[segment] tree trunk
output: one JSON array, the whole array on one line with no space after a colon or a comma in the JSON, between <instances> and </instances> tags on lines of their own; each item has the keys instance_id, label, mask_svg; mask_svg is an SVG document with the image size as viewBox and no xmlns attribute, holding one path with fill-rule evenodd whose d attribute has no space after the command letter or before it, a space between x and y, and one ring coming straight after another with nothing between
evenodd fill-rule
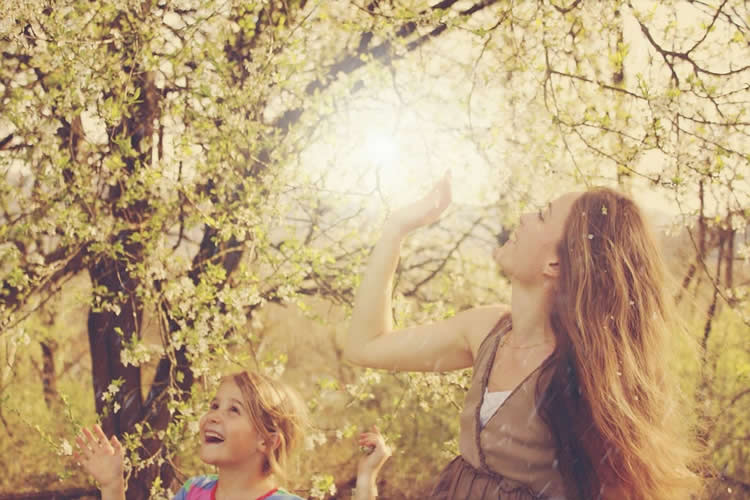
<instances>
[{"instance_id":1,"label":"tree trunk","mask_svg":"<svg viewBox=\"0 0 750 500\"><path fill-rule=\"evenodd\" d=\"M130 342L138 335L142 313L142 305L135 294L136 282L129 275L123 262L102 256L90 270L91 280L94 288L103 287L109 296L115 296L119 293L123 294L124 300L115 304L120 307L119 311L91 309L88 316L88 333L92 366L92 373L96 412L102 416L102 428L106 434L119 436L131 430L142 414L143 410L140 368L132 365L126 366L122 363L121 356L123 345ZM134 473L128 484L128 499L148 499L149 484L142 481L142 474ZM109 403L102 399L116 380L121 383L119 390ZM119 410L115 412L114 404L119 405Z\"/></svg>"}]
</instances>

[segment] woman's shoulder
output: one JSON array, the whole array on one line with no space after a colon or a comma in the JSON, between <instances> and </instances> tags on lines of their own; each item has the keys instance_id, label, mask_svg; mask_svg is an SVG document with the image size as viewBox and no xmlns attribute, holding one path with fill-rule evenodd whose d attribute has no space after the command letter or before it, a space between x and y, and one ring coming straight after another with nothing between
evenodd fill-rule
<instances>
[{"instance_id":1,"label":"woman's shoulder","mask_svg":"<svg viewBox=\"0 0 750 500\"><path fill-rule=\"evenodd\" d=\"M480 347L489 334L498 323L502 319L509 315L511 311L510 306L505 304L496 304L484 306L476 307L464 312L467 317L467 321L470 321L470 328L467 329L467 339L470 345L472 355L475 360Z\"/></svg>"}]
</instances>

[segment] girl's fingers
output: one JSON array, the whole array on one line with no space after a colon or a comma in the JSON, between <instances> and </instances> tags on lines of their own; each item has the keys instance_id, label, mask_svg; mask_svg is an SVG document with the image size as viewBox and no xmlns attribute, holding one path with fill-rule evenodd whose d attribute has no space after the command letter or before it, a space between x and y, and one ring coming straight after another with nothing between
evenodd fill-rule
<instances>
[{"instance_id":1,"label":"girl's fingers","mask_svg":"<svg viewBox=\"0 0 750 500\"><path fill-rule=\"evenodd\" d=\"M89 444L85 438L80 435L76 437L76 443L77 445L84 454L87 454L91 452L90 447L89 449Z\"/></svg>"},{"instance_id":2,"label":"girl's fingers","mask_svg":"<svg viewBox=\"0 0 750 500\"><path fill-rule=\"evenodd\" d=\"M84 459L88 460L91 454L100 453L104 450L109 453L122 449L119 442L113 435L113 441L107 438L100 426L97 425L93 427L93 432L86 427L82 427L81 434L76 437L76 443L82 452Z\"/></svg>"},{"instance_id":3,"label":"girl's fingers","mask_svg":"<svg viewBox=\"0 0 750 500\"><path fill-rule=\"evenodd\" d=\"M113 449L116 454L120 454L122 451L122 447L118 439L113 435L110 441L111 444Z\"/></svg>"},{"instance_id":4,"label":"girl's fingers","mask_svg":"<svg viewBox=\"0 0 750 500\"><path fill-rule=\"evenodd\" d=\"M89 430L89 429L84 427L82 430L83 433L87 439L90 446L97 444L97 440L94 436Z\"/></svg>"},{"instance_id":5,"label":"girl's fingers","mask_svg":"<svg viewBox=\"0 0 750 500\"><path fill-rule=\"evenodd\" d=\"M98 424L94 426L94 428L96 435L97 442L101 444L101 443L105 443L109 441L108 439L99 425Z\"/></svg>"}]
</instances>

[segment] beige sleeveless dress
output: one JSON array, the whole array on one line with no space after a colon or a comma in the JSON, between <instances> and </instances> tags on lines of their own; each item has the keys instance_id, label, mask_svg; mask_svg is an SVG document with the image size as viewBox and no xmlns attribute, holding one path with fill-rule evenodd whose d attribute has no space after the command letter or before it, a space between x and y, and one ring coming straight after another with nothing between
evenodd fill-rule
<instances>
[{"instance_id":1,"label":"beige sleeveless dress","mask_svg":"<svg viewBox=\"0 0 750 500\"><path fill-rule=\"evenodd\" d=\"M430 498L441 500L481 500L488 499L511 500L545 499L550 500L564 500L563 480L557 468L556 451L553 436L538 414L535 393L540 367L533 372L515 388L490 418L484 427L480 426L479 414L492 365L501 339L512 328L510 315L506 315L499 321L481 344L475 361L472 382L466 396L460 420L459 448L461 455L455 458L442 472Z\"/></svg>"}]
</instances>

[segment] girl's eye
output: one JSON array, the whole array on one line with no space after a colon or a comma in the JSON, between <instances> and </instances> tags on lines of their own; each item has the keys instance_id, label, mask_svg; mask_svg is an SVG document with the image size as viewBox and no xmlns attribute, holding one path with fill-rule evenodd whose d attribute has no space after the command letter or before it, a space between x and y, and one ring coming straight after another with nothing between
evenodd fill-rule
<instances>
[{"instance_id":1,"label":"girl's eye","mask_svg":"<svg viewBox=\"0 0 750 500\"><path fill-rule=\"evenodd\" d=\"M237 413L239 414L240 412L238 407L236 406L232 406L230 409L232 412Z\"/></svg>"},{"instance_id":2,"label":"girl's eye","mask_svg":"<svg viewBox=\"0 0 750 500\"><path fill-rule=\"evenodd\" d=\"M210 405L210 408L213 410L218 409L218 404L216 402L212 402Z\"/></svg>"}]
</instances>

